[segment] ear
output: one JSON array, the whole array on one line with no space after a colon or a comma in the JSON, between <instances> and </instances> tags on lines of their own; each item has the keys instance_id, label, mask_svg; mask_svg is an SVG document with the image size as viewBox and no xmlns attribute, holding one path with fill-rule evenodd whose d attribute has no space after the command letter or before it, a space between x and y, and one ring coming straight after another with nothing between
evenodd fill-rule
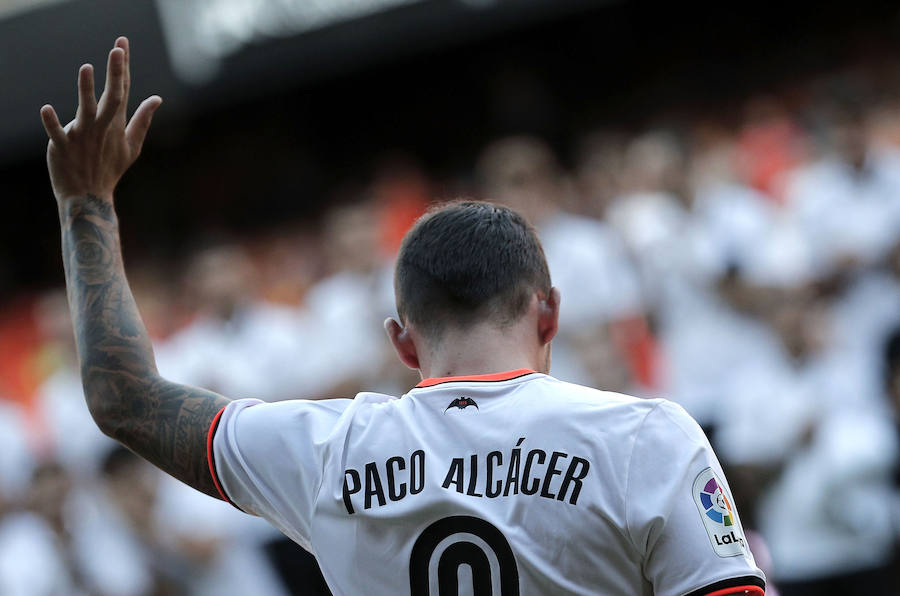
<instances>
[{"instance_id":1,"label":"ear","mask_svg":"<svg viewBox=\"0 0 900 596\"><path fill-rule=\"evenodd\" d=\"M384 327L393 347L402 363L408 367L415 370L419 370L420 366L419 361L418 352L408 329L403 327L397 320L390 317L384 321Z\"/></svg>"},{"instance_id":2,"label":"ear","mask_svg":"<svg viewBox=\"0 0 900 596\"><path fill-rule=\"evenodd\" d=\"M539 293L538 314L538 338L542 346L550 343L557 334L559 326L559 313L561 296L559 291L556 287L552 287L549 293L546 297Z\"/></svg>"}]
</instances>

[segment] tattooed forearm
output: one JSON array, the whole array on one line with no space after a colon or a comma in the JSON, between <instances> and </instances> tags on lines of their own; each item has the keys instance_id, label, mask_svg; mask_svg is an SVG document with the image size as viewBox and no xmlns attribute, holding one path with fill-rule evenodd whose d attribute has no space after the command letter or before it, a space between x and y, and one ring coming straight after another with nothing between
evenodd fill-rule
<instances>
[{"instance_id":1,"label":"tattooed forearm","mask_svg":"<svg viewBox=\"0 0 900 596\"><path fill-rule=\"evenodd\" d=\"M217 493L207 468L206 451L206 432L217 411L228 403L227 399L212 392L167 381L158 375L149 337L140 316L125 276L119 241L117 218L110 202L92 195L63 202L60 208L63 255L69 302L72 313L86 399L92 415L102 430L173 476L212 496Z\"/></svg>"}]
</instances>

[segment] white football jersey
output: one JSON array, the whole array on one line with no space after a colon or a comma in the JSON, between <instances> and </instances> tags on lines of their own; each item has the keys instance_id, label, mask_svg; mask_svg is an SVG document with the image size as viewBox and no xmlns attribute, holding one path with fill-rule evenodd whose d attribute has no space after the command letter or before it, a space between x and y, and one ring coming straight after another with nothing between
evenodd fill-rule
<instances>
[{"instance_id":1,"label":"white football jersey","mask_svg":"<svg viewBox=\"0 0 900 596\"><path fill-rule=\"evenodd\" d=\"M700 427L680 406L662 399L639 399L571 384L527 369L500 374L426 380L401 397L362 392L354 399L268 403L248 399L231 402L218 416L209 434L210 468L223 497L243 510L263 517L315 555L335 595L556 595L579 594L672 596L722 594L732 587L762 595L765 581L749 550L720 465Z\"/></svg>"}]
</instances>

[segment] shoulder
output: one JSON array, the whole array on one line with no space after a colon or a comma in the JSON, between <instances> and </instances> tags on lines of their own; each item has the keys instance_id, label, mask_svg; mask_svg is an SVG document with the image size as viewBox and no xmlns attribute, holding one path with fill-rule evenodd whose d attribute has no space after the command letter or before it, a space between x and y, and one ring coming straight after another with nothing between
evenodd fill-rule
<instances>
[{"instance_id":1,"label":"shoulder","mask_svg":"<svg viewBox=\"0 0 900 596\"><path fill-rule=\"evenodd\" d=\"M272 402L264 402L258 399L242 399L231 402L225 409L222 415L222 423L239 420L242 429L252 429L252 432L276 433L282 430L289 432L300 427L313 430L318 429L325 433L331 434L341 428L368 423L377 418L387 416L403 401L396 397L378 393L365 392L357 394L354 398L337 398L313 400L301 399Z\"/></svg>"},{"instance_id":2,"label":"shoulder","mask_svg":"<svg viewBox=\"0 0 900 596\"><path fill-rule=\"evenodd\" d=\"M404 406L406 401L397 396L374 392L359 392L353 399L345 400L349 402L344 415L358 421L364 420L367 421L373 418L389 415L394 411Z\"/></svg>"},{"instance_id":3,"label":"shoulder","mask_svg":"<svg viewBox=\"0 0 900 596\"><path fill-rule=\"evenodd\" d=\"M662 435L678 439L705 442L705 436L699 425L681 405L664 398L642 398L620 393L605 391L556 379L548 376L544 381L544 391L551 393L555 402L582 416L593 417L601 417L623 424L629 431L658 437Z\"/></svg>"},{"instance_id":4,"label":"shoulder","mask_svg":"<svg viewBox=\"0 0 900 596\"><path fill-rule=\"evenodd\" d=\"M633 435L638 432L645 421L656 410L662 407L672 419L683 421L684 417L690 418L681 407L665 399L651 398L641 398L626 394L602 390L586 386L559 380L549 376L537 382L529 384L529 389L525 397L529 402L528 407L540 411L548 420L557 419L566 419L586 428L600 429L604 435Z\"/></svg>"},{"instance_id":5,"label":"shoulder","mask_svg":"<svg viewBox=\"0 0 900 596\"><path fill-rule=\"evenodd\" d=\"M693 441L706 442L705 434L697 422L681 405L666 399L655 399L647 401L655 402L652 409L648 413L643 426L650 431L665 432L671 434L680 439L688 439Z\"/></svg>"},{"instance_id":6,"label":"shoulder","mask_svg":"<svg viewBox=\"0 0 900 596\"><path fill-rule=\"evenodd\" d=\"M570 407L599 412L608 410L646 414L662 402L667 400L655 398L642 398L622 393L607 391L561 380L551 376L545 376L534 385L542 392L552 396L556 401Z\"/></svg>"},{"instance_id":7,"label":"shoulder","mask_svg":"<svg viewBox=\"0 0 900 596\"><path fill-rule=\"evenodd\" d=\"M228 427L233 433L239 429L241 435L272 439L301 427L311 430L318 428L326 432L334 426L352 404L351 399L289 400L274 402L264 402L258 399L247 399L234 400L224 408L219 419L214 422L214 429L218 427Z\"/></svg>"}]
</instances>

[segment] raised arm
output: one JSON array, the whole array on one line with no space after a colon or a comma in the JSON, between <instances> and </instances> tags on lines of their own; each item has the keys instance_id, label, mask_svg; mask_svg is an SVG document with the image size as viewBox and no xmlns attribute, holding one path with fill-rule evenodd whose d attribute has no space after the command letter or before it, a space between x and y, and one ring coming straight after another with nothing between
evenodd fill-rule
<instances>
[{"instance_id":1,"label":"raised arm","mask_svg":"<svg viewBox=\"0 0 900 596\"><path fill-rule=\"evenodd\" d=\"M153 114L162 101L155 95L143 101L129 123L126 116L130 81L128 40L120 36L109 55L105 89L98 103L95 99L93 69L87 64L81 67L78 77L79 103L75 119L63 128L52 106L41 108L42 121L50 138L47 152L48 168L59 211L68 298L74 325L85 396L90 412L101 430L176 478L213 497L219 496L209 472L206 451L206 434L217 412L229 402L226 398L209 391L167 381L158 375L148 333L141 319L124 272L117 220L113 203L113 191L120 178L138 156Z\"/></svg>"}]
</instances>

